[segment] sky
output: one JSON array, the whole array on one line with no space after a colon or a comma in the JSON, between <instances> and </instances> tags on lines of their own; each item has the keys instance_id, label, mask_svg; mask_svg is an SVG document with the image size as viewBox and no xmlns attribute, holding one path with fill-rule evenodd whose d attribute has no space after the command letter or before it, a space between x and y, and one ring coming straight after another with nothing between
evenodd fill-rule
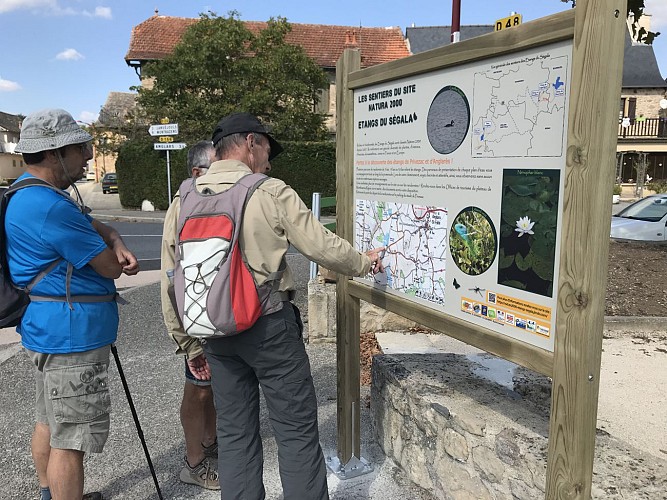
<instances>
[{"instance_id":1,"label":"sky","mask_svg":"<svg viewBox=\"0 0 667 500\"><path fill-rule=\"evenodd\" d=\"M134 70L126 65L124 58L129 46L132 27L152 16L157 7L160 15L183 17L197 17L200 12L212 11L221 16L235 9L243 20L266 21L269 17L284 16L289 22L375 27L398 26L404 30L409 26L435 26L451 24L451 3L447 1L423 0L341 0L322 2L307 0L254 0L250 2L206 2L174 0L41 0L0 0L0 31L5 47L0 58L0 111L13 114L27 114L46 107L59 107L68 110L76 119L88 122L95 121L110 91L126 92L140 82ZM571 4L556 0L461 0L461 24L491 24L513 12L521 13L524 23L571 8ZM667 76L667 0L645 0L646 12L652 14L652 30L665 32L653 44L663 78Z\"/></svg>"}]
</instances>

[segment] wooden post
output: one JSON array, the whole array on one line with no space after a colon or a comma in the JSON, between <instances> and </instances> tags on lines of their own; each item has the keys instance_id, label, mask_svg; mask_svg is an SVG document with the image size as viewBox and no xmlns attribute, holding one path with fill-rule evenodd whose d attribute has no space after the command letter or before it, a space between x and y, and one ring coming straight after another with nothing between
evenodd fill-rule
<instances>
[{"instance_id":1,"label":"wooden post","mask_svg":"<svg viewBox=\"0 0 667 500\"><path fill-rule=\"evenodd\" d=\"M348 294L348 278L339 275L336 284L337 300L337 444L338 458L342 464L346 464L352 456L360 457L360 410L359 406L360 394L360 301ZM346 49L336 65L336 117L337 143L336 147L337 175L337 235L353 243L354 237L354 169L353 165L354 153L354 140L353 91L348 89L349 73L360 69L361 56L358 50Z\"/></svg>"},{"instance_id":2,"label":"wooden post","mask_svg":"<svg viewBox=\"0 0 667 500\"><path fill-rule=\"evenodd\" d=\"M614 161L626 22L626 0L578 0L575 12L575 28L565 183L556 334L555 342L546 493L548 499L590 499L592 476L595 442L610 223L610 197L614 181Z\"/></svg>"}]
</instances>

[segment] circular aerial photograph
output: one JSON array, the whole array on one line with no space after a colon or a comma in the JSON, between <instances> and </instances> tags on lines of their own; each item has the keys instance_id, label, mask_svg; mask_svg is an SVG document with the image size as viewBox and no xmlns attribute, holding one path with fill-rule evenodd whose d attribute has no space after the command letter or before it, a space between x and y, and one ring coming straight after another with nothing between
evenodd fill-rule
<instances>
[{"instance_id":1,"label":"circular aerial photograph","mask_svg":"<svg viewBox=\"0 0 667 500\"><path fill-rule=\"evenodd\" d=\"M427 135L430 143L434 150L441 154L449 154L456 150L461 145L467 134L470 123L470 108L468 100L462 90L455 86L446 86L437 93L430 106L427 118Z\"/></svg>"},{"instance_id":2,"label":"circular aerial photograph","mask_svg":"<svg viewBox=\"0 0 667 500\"><path fill-rule=\"evenodd\" d=\"M471 276L479 275L487 271L495 259L497 248L497 232L489 216L480 208L471 206L460 211L454 219L449 234L449 245L452 258L456 266L464 273Z\"/></svg>"}]
</instances>

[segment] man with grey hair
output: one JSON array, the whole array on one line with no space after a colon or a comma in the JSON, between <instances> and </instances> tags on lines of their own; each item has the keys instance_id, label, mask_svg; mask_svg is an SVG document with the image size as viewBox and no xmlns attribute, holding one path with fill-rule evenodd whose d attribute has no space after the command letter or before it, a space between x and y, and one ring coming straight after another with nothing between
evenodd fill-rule
<instances>
[{"instance_id":1,"label":"man with grey hair","mask_svg":"<svg viewBox=\"0 0 667 500\"><path fill-rule=\"evenodd\" d=\"M185 355L185 381L180 409L180 420L183 428L185 441L185 451L184 464L179 477L183 482L200 486L207 489L216 490L220 489L217 471L217 463L218 449L216 437L216 417L212 394L210 377L205 379L197 379L190 371L187 360L201 353L201 346L199 340L191 339L193 341L184 346L180 346L176 353ZM187 165L194 179L205 174L209 167L215 160L215 150L211 141L204 140L198 142L189 149L187 157ZM168 330L169 335L173 337L178 336L179 331ZM167 322L167 328L180 325Z\"/></svg>"},{"instance_id":2,"label":"man with grey hair","mask_svg":"<svg viewBox=\"0 0 667 500\"><path fill-rule=\"evenodd\" d=\"M187 157L187 164L192 177L196 178L206 173L211 163L215 162L215 149L212 142L207 140L203 140L198 142L189 149Z\"/></svg>"},{"instance_id":3,"label":"man with grey hair","mask_svg":"<svg viewBox=\"0 0 667 500\"><path fill-rule=\"evenodd\" d=\"M309 362L303 341L299 310L291 302L296 288L292 272L285 258L290 243L307 258L344 275L359 276L384 270L380 256L384 248L372 249L360 254L347 242L324 228L308 209L295 191L279 179L269 178L257 187L247 202L238 240L243 260L258 287L280 275L279 281L272 293L277 300L250 328L234 336L210 338L193 350L187 361L196 379L211 378L217 417L218 452L221 499L265 499L263 480L263 456L259 417L259 387L264 394L278 447L279 469L285 500L326 500L328 496L324 458L320 447L317 417L317 401ZM210 196L223 192L250 173L267 173L271 168L270 161L284 149L256 117L248 113L235 113L222 118L212 135L218 161L212 164L207 174L196 180L196 188ZM162 250L162 304L165 320L178 335L173 336L179 345L186 346L194 341L178 324L178 316L169 297L167 271L175 268L179 220L181 214L180 200L171 204L165 217Z\"/></svg>"},{"instance_id":4,"label":"man with grey hair","mask_svg":"<svg viewBox=\"0 0 667 500\"><path fill-rule=\"evenodd\" d=\"M101 453L109 433L110 398L108 384L109 347L116 340L119 321L114 280L122 274L133 275L139 271L136 257L127 248L116 230L92 218L81 202L75 183L85 175L87 163L92 157L91 136L77 124L70 114L60 109L46 109L27 116L23 122L16 151L23 154L27 172L17 180L17 184L28 179L37 184L15 191L9 201L5 216L6 255L12 282L22 288L31 283L30 302L17 329L25 349L36 368L36 423L32 439L32 454L41 489L41 500L58 499L102 499L98 492L83 496L84 476L83 461L84 453ZM65 190L72 186L80 202L75 202Z\"/></svg>"}]
</instances>

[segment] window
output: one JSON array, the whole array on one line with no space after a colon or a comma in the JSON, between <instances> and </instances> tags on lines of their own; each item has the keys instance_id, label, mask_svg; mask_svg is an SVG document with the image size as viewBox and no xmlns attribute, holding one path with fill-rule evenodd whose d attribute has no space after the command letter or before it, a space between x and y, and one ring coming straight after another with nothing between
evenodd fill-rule
<instances>
[{"instance_id":1,"label":"window","mask_svg":"<svg viewBox=\"0 0 667 500\"><path fill-rule=\"evenodd\" d=\"M327 86L325 89L321 90L318 103L315 107L315 112L325 114L330 114L329 103L330 105L330 86Z\"/></svg>"},{"instance_id":2,"label":"window","mask_svg":"<svg viewBox=\"0 0 667 500\"><path fill-rule=\"evenodd\" d=\"M629 98L628 101L628 110L627 115L630 119L633 123L634 122L636 113L636 105L637 99L635 98Z\"/></svg>"},{"instance_id":3,"label":"window","mask_svg":"<svg viewBox=\"0 0 667 500\"><path fill-rule=\"evenodd\" d=\"M625 116L626 102L626 98L621 98L620 101L620 105L619 118L621 119Z\"/></svg>"}]
</instances>

